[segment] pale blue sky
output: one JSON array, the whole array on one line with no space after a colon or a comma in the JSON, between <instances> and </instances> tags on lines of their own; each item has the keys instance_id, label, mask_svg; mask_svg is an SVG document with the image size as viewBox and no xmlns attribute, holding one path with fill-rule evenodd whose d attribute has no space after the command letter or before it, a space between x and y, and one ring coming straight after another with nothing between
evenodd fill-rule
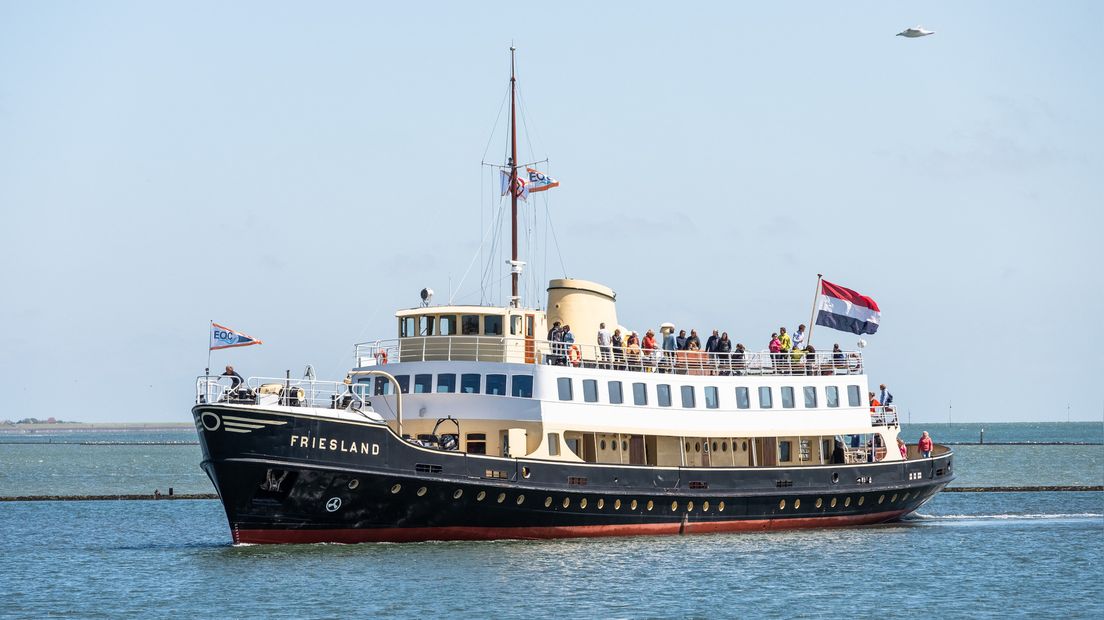
<instances>
[{"instance_id":1,"label":"pale blue sky","mask_svg":"<svg viewBox=\"0 0 1104 620\"><path fill-rule=\"evenodd\" d=\"M546 194L568 275L603 282L618 291L621 322L637 329L667 321L705 331L718 326L754 349L764 348L773 329L808 321L816 273L875 297L883 309L882 328L866 348L873 382L886 381L915 421L946 421L949 401L957 421L1065 420L1102 418L1097 321L1104 309L1102 222L1104 5L1097 2L719 3L544 4L15 2L0 0L0 321L0 370L7 378L0 418L52 415L84 421L185 421L206 356L206 323L211 318L265 340L264 346L215 353L214 366L232 362L245 374L274 375L312 363L327 377L342 378L355 341L394 336L393 310L414 305L423 285L446 297L476 252L491 201L480 162L507 84L509 43L515 40L532 150L563 185ZM854 346L855 336L817 328L813 344ZM918 23L938 34L908 41L893 34ZM469 276L458 300L479 301L477 274ZM534 273L563 276L553 250ZM503 142L496 136L487 158L500 160Z\"/></svg>"}]
</instances>

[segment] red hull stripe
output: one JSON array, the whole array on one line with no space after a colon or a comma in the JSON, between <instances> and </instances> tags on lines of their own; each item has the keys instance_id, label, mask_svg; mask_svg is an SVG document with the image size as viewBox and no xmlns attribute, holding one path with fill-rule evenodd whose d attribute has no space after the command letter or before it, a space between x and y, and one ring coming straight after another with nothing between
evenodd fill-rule
<instances>
[{"instance_id":1,"label":"red hull stripe","mask_svg":"<svg viewBox=\"0 0 1104 620\"><path fill-rule=\"evenodd\" d=\"M701 522L638 524L580 526L516 527L452 527L341 529L245 529L233 528L234 543L267 544L352 543L375 542L412 542L438 540L552 539L557 538L645 535L672 535L682 533L709 533L851 526L881 523L901 516L908 511L899 510L872 514L851 516L827 516L803 518L763 519Z\"/></svg>"},{"instance_id":2,"label":"red hull stripe","mask_svg":"<svg viewBox=\"0 0 1104 620\"><path fill-rule=\"evenodd\" d=\"M853 290L822 280L822 294L849 302L855 305L864 307L876 311L881 311L874 300Z\"/></svg>"}]
</instances>

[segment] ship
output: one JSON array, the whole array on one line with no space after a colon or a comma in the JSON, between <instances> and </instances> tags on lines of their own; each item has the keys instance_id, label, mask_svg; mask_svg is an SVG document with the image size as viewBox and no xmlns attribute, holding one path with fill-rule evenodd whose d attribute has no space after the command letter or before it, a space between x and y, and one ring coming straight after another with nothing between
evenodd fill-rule
<instances>
[{"instance_id":1,"label":"ship","mask_svg":"<svg viewBox=\"0 0 1104 620\"><path fill-rule=\"evenodd\" d=\"M432 290L422 289L420 305L397 311L394 337L355 344L347 377L329 382L312 376L240 379L206 372L198 377L192 413L202 451L202 467L218 492L234 544L402 542L689 534L871 525L900 520L927 503L952 480L953 451L937 443L925 452L899 443L900 425L896 408L872 401L861 350L791 356L764 351L723 352L645 347L636 342L611 345L597 334L619 327L614 289L596 282L566 277L549 280L544 304L524 304L519 296L518 191L511 187L511 298L503 305L433 305ZM511 47L510 106L510 154L503 168L511 183L518 178L515 54ZM673 324L658 327L665 339ZM568 324L575 339L562 337Z\"/></svg>"}]
</instances>

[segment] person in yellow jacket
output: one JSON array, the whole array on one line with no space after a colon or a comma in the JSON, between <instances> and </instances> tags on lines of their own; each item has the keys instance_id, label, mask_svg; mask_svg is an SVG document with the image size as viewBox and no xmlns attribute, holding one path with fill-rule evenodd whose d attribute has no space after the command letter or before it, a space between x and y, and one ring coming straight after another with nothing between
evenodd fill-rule
<instances>
[{"instance_id":1,"label":"person in yellow jacket","mask_svg":"<svg viewBox=\"0 0 1104 620\"><path fill-rule=\"evenodd\" d=\"M779 327L779 335L781 358L783 362L783 372L789 375L789 366L790 356L793 346L792 339L785 327Z\"/></svg>"}]
</instances>

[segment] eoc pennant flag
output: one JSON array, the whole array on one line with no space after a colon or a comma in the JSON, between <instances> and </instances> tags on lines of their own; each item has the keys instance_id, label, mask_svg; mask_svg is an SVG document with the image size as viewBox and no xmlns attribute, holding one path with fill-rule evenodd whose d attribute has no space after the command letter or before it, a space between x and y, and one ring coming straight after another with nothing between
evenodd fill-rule
<instances>
[{"instance_id":1,"label":"eoc pennant flag","mask_svg":"<svg viewBox=\"0 0 1104 620\"><path fill-rule=\"evenodd\" d=\"M838 330L861 334L873 334L877 331L880 321L880 309L874 300L853 290L822 280L816 320L816 324Z\"/></svg>"},{"instance_id":2,"label":"eoc pennant flag","mask_svg":"<svg viewBox=\"0 0 1104 620\"><path fill-rule=\"evenodd\" d=\"M549 177L535 169L531 168L527 168L528 178L528 182L527 186L529 192L535 192L544 191L559 186L559 182L553 178Z\"/></svg>"},{"instance_id":3,"label":"eoc pennant flag","mask_svg":"<svg viewBox=\"0 0 1104 620\"><path fill-rule=\"evenodd\" d=\"M210 330L210 350L215 350L236 347L258 345L263 344L261 340L253 338L235 330L212 322Z\"/></svg>"}]
</instances>

